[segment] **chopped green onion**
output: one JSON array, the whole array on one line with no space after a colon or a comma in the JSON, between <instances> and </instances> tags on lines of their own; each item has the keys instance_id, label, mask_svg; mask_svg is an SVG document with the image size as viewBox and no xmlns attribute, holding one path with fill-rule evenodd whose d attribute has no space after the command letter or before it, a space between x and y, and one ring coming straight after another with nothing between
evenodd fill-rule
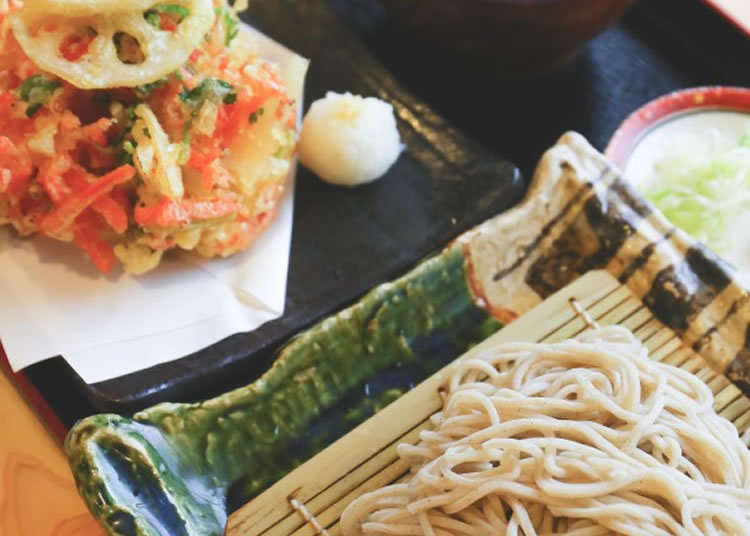
<instances>
[{"instance_id":1,"label":"chopped green onion","mask_svg":"<svg viewBox=\"0 0 750 536\"><path fill-rule=\"evenodd\" d=\"M225 46L229 46L231 43L237 36L239 32L239 19L233 10L225 7L226 8L215 8L215 14L221 18L224 26L225 40Z\"/></svg>"},{"instance_id":2,"label":"chopped green onion","mask_svg":"<svg viewBox=\"0 0 750 536\"><path fill-rule=\"evenodd\" d=\"M225 8L223 18L224 16L225 32L225 45L229 46L234 39L239 33L239 21L232 11Z\"/></svg>"},{"instance_id":3,"label":"chopped green onion","mask_svg":"<svg viewBox=\"0 0 750 536\"><path fill-rule=\"evenodd\" d=\"M152 91L162 86L168 82L169 77L167 76L153 82L147 83L136 87L136 91L141 99L142 98L148 97Z\"/></svg>"},{"instance_id":4,"label":"chopped green onion","mask_svg":"<svg viewBox=\"0 0 750 536\"><path fill-rule=\"evenodd\" d=\"M27 117L31 118L32 117L41 109L43 105L40 103L36 103L29 105L26 110L26 113Z\"/></svg>"},{"instance_id":5,"label":"chopped green onion","mask_svg":"<svg viewBox=\"0 0 750 536\"><path fill-rule=\"evenodd\" d=\"M206 78L197 86L191 90L184 91L179 95L182 101L193 109L194 113L198 111L206 100L221 101L226 104L231 104L236 102L237 96L234 86L222 80L214 78Z\"/></svg>"},{"instance_id":6,"label":"chopped green onion","mask_svg":"<svg viewBox=\"0 0 750 536\"><path fill-rule=\"evenodd\" d=\"M177 15L180 22L190 15L189 9L183 6L175 4L161 4L163 5L158 5L153 8L156 12Z\"/></svg>"},{"instance_id":7,"label":"chopped green onion","mask_svg":"<svg viewBox=\"0 0 750 536\"><path fill-rule=\"evenodd\" d=\"M41 74L37 74L25 79L19 87L20 97L27 102L34 102L34 97L42 93L43 93L47 96L51 95L54 91L61 86L61 82L49 78Z\"/></svg>"},{"instance_id":8,"label":"chopped green onion","mask_svg":"<svg viewBox=\"0 0 750 536\"><path fill-rule=\"evenodd\" d=\"M750 136L746 135L739 138L737 147L707 154L691 154L665 159L655 165L657 177L643 193L664 215L673 224L720 253L725 252L731 247L731 240L727 231L740 215L750 209Z\"/></svg>"},{"instance_id":9,"label":"chopped green onion","mask_svg":"<svg viewBox=\"0 0 750 536\"><path fill-rule=\"evenodd\" d=\"M133 165L134 163L133 157L132 154L123 151L120 156L120 163L124 165L124 164Z\"/></svg>"},{"instance_id":10,"label":"chopped green onion","mask_svg":"<svg viewBox=\"0 0 750 536\"><path fill-rule=\"evenodd\" d=\"M161 29L161 18L159 14L153 11L148 11L150 12L146 12L145 17L146 21L152 26L157 29Z\"/></svg>"},{"instance_id":11,"label":"chopped green onion","mask_svg":"<svg viewBox=\"0 0 750 536\"><path fill-rule=\"evenodd\" d=\"M259 119L264 113L264 108L259 108L258 110L251 113L249 117L249 122L252 123L256 123Z\"/></svg>"},{"instance_id":12,"label":"chopped green onion","mask_svg":"<svg viewBox=\"0 0 750 536\"><path fill-rule=\"evenodd\" d=\"M37 113L42 106L46 104L54 92L62 85L60 81L49 78L41 74L37 74L25 79L20 85L18 90L20 98L30 104L26 111L26 116L31 117Z\"/></svg>"},{"instance_id":13,"label":"chopped green onion","mask_svg":"<svg viewBox=\"0 0 750 536\"><path fill-rule=\"evenodd\" d=\"M187 17L190 15L190 10L183 6L175 4L159 4L145 12L144 16L147 22L157 29L161 29L161 14L177 15L177 24L182 22Z\"/></svg>"}]
</instances>

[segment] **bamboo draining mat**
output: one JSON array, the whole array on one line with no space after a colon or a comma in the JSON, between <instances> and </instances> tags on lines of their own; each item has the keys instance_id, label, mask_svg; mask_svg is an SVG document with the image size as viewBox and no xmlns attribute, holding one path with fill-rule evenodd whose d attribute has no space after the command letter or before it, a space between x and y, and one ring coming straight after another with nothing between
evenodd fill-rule
<instances>
[{"instance_id":1,"label":"bamboo draining mat","mask_svg":"<svg viewBox=\"0 0 750 536\"><path fill-rule=\"evenodd\" d=\"M230 536L314 536L318 534L340 535L338 521L345 507L361 494L392 483L407 476L407 465L398 459L396 449L398 444L418 441L419 432L429 427L429 417L443 407L439 388L451 374L453 366L449 365L285 477L268 490L233 514L229 520L226 534ZM586 329L586 320L570 306L576 303L601 325L619 324L628 328L647 346L653 358L682 368L696 374L708 384L714 392L716 411L733 422L742 433L750 424L750 400L725 378L709 369L701 357L683 345L674 333L659 322L630 291L606 272L596 271L582 277L459 358L464 359L498 343L514 341L556 342L569 338Z\"/></svg>"}]
</instances>

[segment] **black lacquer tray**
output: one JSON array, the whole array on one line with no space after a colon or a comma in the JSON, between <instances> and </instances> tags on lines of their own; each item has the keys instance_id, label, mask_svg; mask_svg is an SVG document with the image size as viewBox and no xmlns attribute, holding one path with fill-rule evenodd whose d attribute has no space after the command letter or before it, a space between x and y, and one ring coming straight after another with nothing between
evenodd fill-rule
<instances>
[{"instance_id":1,"label":"black lacquer tray","mask_svg":"<svg viewBox=\"0 0 750 536\"><path fill-rule=\"evenodd\" d=\"M23 375L65 426L86 415L103 412L131 413L161 401L191 401L210 397L253 380L267 368L275 350L291 336L327 314L351 303L376 284L392 279L464 231L511 206L521 198L525 178L541 154L563 131L575 129L584 135L601 150L619 123L639 105L670 90L699 85L750 85L750 40L699 0L641 0L620 23L591 42L570 63L551 74L521 82L505 80L494 71L490 58L443 65L412 51L408 39L397 32L376 0L280 0L253 3L245 19L273 38L312 60L305 97L306 104L332 90L376 95L393 101L399 111L402 135L410 149L385 179L353 191L326 186L302 168L298 176L286 315L249 334L240 334L183 359L99 384L85 385L61 357L28 368Z\"/></svg>"}]
</instances>

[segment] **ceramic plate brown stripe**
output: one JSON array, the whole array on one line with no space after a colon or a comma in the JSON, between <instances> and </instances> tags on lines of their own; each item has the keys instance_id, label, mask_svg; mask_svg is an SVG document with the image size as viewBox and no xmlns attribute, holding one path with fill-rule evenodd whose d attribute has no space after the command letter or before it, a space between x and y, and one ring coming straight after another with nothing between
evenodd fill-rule
<instances>
[{"instance_id":1,"label":"ceramic plate brown stripe","mask_svg":"<svg viewBox=\"0 0 750 536\"><path fill-rule=\"evenodd\" d=\"M460 238L473 271L471 279L475 292L494 311L503 311L505 317L515 317L591 269L605 269L628 286L649 308L660 321L674 329L689 345L698 342L701 354L713 368L723 372L746 392L750 393L750 312L747 289L742 286L732 268L705 247L674 227L626 184L616 169L582 137L568 132L541 160L525 200L516 208L485 223Z\"/></svg>"}]
</instances>

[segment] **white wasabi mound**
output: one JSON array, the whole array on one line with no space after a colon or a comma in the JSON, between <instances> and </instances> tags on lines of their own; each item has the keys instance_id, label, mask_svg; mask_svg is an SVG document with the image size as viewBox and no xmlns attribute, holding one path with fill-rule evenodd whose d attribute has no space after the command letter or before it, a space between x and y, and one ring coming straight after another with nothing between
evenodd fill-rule
<instances>
[{"instance_id":1,"label":"white wasabi mound","mask_svg":"<svg viewBox=\"0 0 750 536\"><path fill-rule=\"evenodd\" d=\"M397 160L403 148L397 128L392 105L373 97L364 98L350 93L340 94L329 91L325 98L315 101L305 117L299 143L300 161L322 179L333 184L345 186L354 186L372 181L384 175Z\"/></svg>"}]
</instances>

